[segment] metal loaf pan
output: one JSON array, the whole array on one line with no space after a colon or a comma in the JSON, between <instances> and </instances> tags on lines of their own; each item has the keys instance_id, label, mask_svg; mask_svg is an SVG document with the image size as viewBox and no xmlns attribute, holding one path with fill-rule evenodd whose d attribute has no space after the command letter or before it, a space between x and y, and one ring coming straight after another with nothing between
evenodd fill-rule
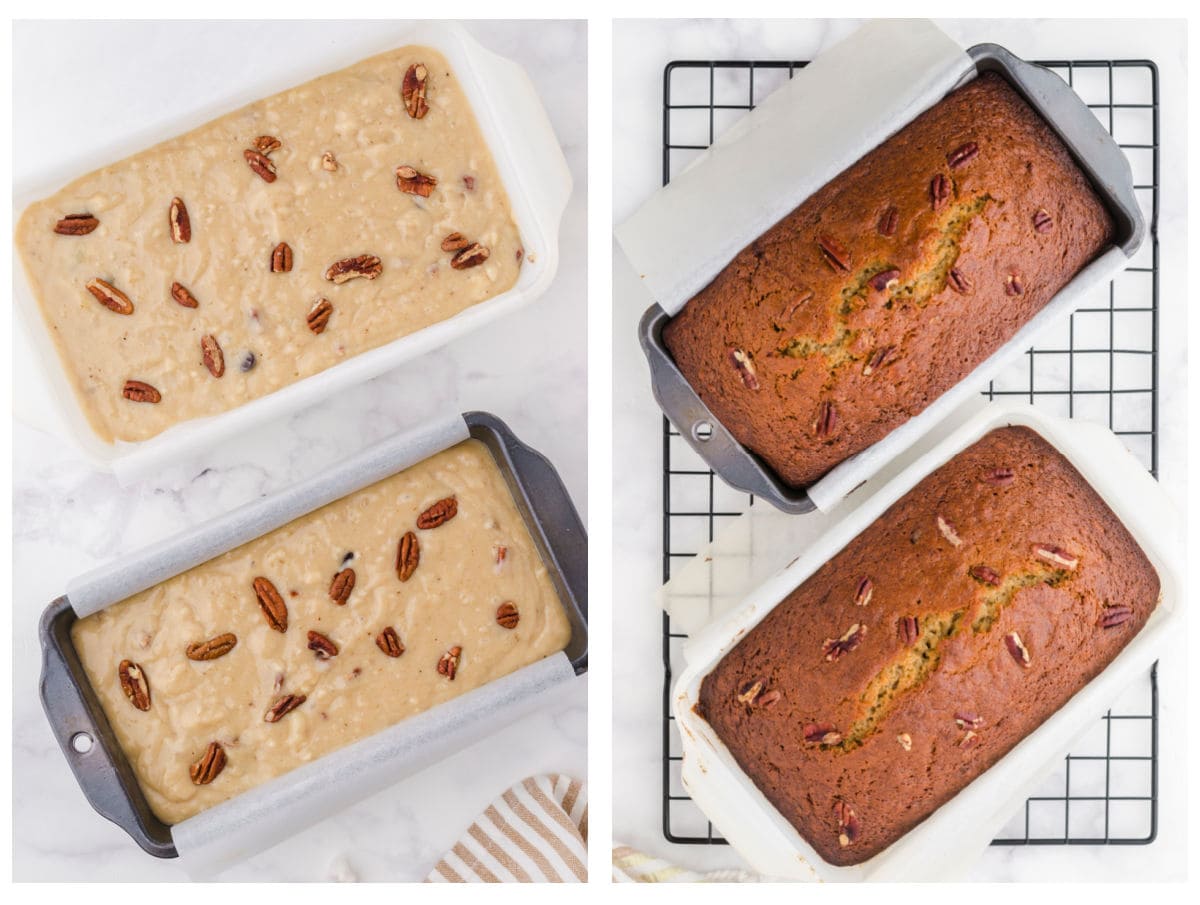
<instances>
[{"instance_id":1,"label":"metal loaf pan","mask_svg":"<svg viewBox=\"0 0 1200 905\"><path fill-rule=\"evenodd\" d=\"M43 661L39 692L48 721L79 785L94 809L127 832L145 851L161 859L178 857L169 826L161 821L150 808L96 696L71 641L70 629L78 617L66 595L55 599L43 613L38 629ZM543 456L520 441L501 419L482 411L463 414L470 436L485 444L499 466L515 502L546 565L566 611L573 632L565 652L578 676L587 670L588 640L587 611L587 534L555 467Z\"/></svg>"},{"instance_id":2,"label":"metal loaf pan","mask_svg":"<svg viewBox=\"0 0 1200 905\"><path fill-rule=\"evenodd\" d=\"M965 52L975 66L955 87L961 86L979 74L992 71L1000 73L1061 138L1113 216L1115 227L1114 245L1131 259L1145 239L1146 223L1134 192L1131 168L1122 151L1071 87L1049 69L1023 61L996 43L974 45ZM649 363L653 393L662 410L701 459L730 486L762 498L786 513L806 513L816 508L807 491L786 485L765 462L735 439L711 412L678 369L662 341L662 330L671 317L656 303L647 309L638 325L639 340ZM978 378L974 371L966 380ZM1078 276L1064 290L1074 284Z\"/></svg>"}]
</instances>

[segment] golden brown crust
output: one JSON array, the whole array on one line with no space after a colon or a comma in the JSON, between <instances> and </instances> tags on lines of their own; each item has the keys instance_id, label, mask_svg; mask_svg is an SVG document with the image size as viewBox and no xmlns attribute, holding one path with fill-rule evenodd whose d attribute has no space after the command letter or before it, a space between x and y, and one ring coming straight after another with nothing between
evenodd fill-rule
<instances>
[{"instance_id":1,"label":"golden brown crust","mask_svg":"<svg viewBox=\"0 0 1200 905\"><path fill-rule=\"evenodd\" d=\"M770 612L703 680L698 707L748 776L825 860L839 866L859 863L881 851L931 814L1053 714L1110 662L1142 626L1159 601L1158 574L1122 524L1067 460L1031 429L1011 426L993 431L922 481ZM841 844L847 807L854 814L854 839Z\"/></svg>"},{"instance_id":2,"label":"golden brown crust","mask_svg":"<svg viewBox=\"0 0 1200 905\"><path fill-rule=\"evenodd\" d=\"M955 91L830 182L745 249L664 328L663 338L681 371L715 415L743 445L760 455L791 486L805 486L921 411L1003 344L1111 241L1112 219L1055 133L998 75L986 74Z\"/></svg>"}]
</instances>

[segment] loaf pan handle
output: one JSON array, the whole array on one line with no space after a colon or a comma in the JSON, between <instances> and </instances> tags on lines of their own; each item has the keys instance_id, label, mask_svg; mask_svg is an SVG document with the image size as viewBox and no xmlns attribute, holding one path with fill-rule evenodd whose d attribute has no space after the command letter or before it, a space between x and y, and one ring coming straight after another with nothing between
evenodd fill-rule
<instances>
[{"instance_id":1,"label":"loaf pan handle","mask_svg":"<svg viewBox=\"0 0 1200 905\"><path fill-rule=\"evenodd\" d=\"M87 681L70 640L70 627L76 617L66 597L59 597L47 608L40 621L39 632L43 656L40 691L43 706L53 732L80 787L94 810L122 829L150 854L160 858L174 858L178 855L170 834L170 829L151 813L98 702Z\"/></svg>"},{"instance_id":2,"label":"loaf pan handle","mask_svg":"<svg viewBox=\"0 0 1200 905\"><path fill-rule=\"evenodd\" d=\"M766 500L782 511L794 514L811 512L816 508L805 491L785 486L769 468L758 460L736 440L710 411L678 369L661 341L661 333L669 317L661 306L654 304L645 312L639 325L639 340L650 366L652 390L660 407L688 444L725 482L738 489Z\"/></svg>"},{"instance_id":3,"label":"loaf pan handle","mask_svg":"<svg viewBox=\"0 0 1200 905\"><path fill-rule=\"evenodd\" d=\"M1077 161L1104 195L1117 222L1118 243L1127 258L1132 258L1143 242L1146 230L1145 219L1133 188L1133 178L1129 161L1113 137L1109 134L1067 82L1049 69L1022 60L998 44L985 43L968 48L967 54L975 62L977 71L1000 71L1038 112L1069 148Z\"/></svg>"},{"instance_id":4,"label":"loaf pan handle","mask_svg":"<svg viewBox=\"0 0 1200 905\"><path fill-rule=\"evenodd\" d=\"M504 459L511 492L543 556L547 559L561 584L559 589L571 623L572 635L566 652L577 676L587 671L588 637L588 545L587 534L572 500L556 469L542 454L521 442L502 420L489 413L474 411L463 415L472 437L485 443L496 457Z\"/></svg>"}]
</instances>

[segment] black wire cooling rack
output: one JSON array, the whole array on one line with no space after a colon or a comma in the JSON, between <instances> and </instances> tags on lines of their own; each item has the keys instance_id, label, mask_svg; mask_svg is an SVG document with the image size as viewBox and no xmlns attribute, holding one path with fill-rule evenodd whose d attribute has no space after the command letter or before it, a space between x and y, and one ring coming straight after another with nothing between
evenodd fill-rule
<instances>
[{"instance_id":1,"label":"black wire cooling rack","mask_svg":"<svg viewBox=\"0 0 1200 905\"><path fill-rule=\"evenodd\" d=\"M1148 239L1128 268L1109 285L1106 296L1088 300L1063 326L990 383L985 393L989 398L1023 398L1053 414L1106 424L1155 476L1158 462L1158 275L1159 117L1158 72L1153 62L1145 60L1042 61L1074 88L1126 153L1133 170L1135 190L1150 228ZM1158 790L1158 693L1156 668L1143 684L1129 690L1096 725L992 843L999 845L1147 844L1156 837ZM806 64L798 61L680 61L669 63L664 72L663 184L709 146L717 136ZM663 582L754 500L717 479L664 417L663 456ZM672 681L686 635L672 629L671 619L663 614L663 834L669 842L687 844L725 844L683 789L680 780L681 749L670 707Z\"/></svg>"}]
</instances>

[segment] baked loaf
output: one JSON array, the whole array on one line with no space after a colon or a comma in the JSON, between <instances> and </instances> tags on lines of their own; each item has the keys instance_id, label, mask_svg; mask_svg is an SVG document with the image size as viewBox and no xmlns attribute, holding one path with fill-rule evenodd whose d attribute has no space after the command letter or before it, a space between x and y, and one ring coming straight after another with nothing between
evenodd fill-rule
<instances>
[{"instance_id":1,"label":"baked loaf","mask_svg":"<svg viewBox=\"0 0 1200 905\"><path fill-rule=\"evenodd\" d=\"M936 810L1046 720L1107 665L1138 632L1158 603L1158 574L1125 528L1074 468L1040 436L1025 427L995 429L918 484L778 605L726 655L703 681L697 708L758 788L825 860L834 865L857 865L883 850Z\"/></svg>"},{"instance_id":2,"label":"baked loaf","mask_svg":"<svg viewBox=\"0 0 1200 905\"><path fill-rule=\"evenodd\" d=\"M831 181L745 249L663 329L663 339L680 370L720 422L746 447L760 456L789 486L808 486L841 461L866 448L921 411L1001 346L1112 240L1112 219L1058 137L1001 77L988 72L955 91Z\"/></svg>"}]
</instances>

